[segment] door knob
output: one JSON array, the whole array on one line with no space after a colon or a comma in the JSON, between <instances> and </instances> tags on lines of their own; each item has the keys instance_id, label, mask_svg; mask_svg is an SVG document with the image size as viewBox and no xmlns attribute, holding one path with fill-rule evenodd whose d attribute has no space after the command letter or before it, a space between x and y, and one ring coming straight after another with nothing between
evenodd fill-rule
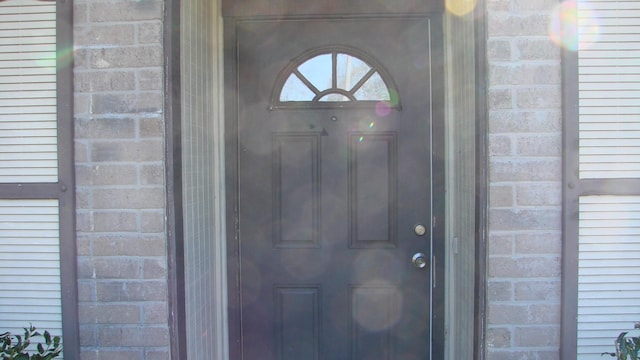
<instances>
[{"instance_id":1,"label":"door knob","mask_svg":"<svg viewBox=\"0 0 640 360\"><path fill-rule=\"evenodd\" d=\"M422 269L426 267L427 265L427 259L425 254L418 252L413 255L412 260L413 265L417 268Z\"/></svg>"}]
</instances>

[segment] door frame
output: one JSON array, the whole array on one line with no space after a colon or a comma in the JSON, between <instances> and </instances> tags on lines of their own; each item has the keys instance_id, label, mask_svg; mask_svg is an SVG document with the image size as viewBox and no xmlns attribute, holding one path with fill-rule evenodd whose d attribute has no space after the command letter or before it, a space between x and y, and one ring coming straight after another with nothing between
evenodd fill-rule
<instances>
[{"instance_id":1,"label":"door frame","mask_svg":"<svg viewBox=\"0 0 640 360\"><path fill-rule=\"evenodd\" d=\"M185 244L182 198L182 167L181 134L183 124L181 98L181 55L180 51L181 21L181 0L166 0L165 5L164 37L165 59L165 147L166 165L168 286L170 346L173 357L187 359L187 350L185 288L184 248ZM475 172L467 174L476 178L475 204L474 209L476 222L473 231L475 235L474 293L475 297L473 340L473 359L485 359L486 279L486 241L488 210L487 131L486 82L486 0L478 0L476 9L473 15L473 41L476 45L473 52L467 55L473 62L475 89L475 107L474 111L476 128L475 139ZM220 331L214 336L221 349L216 352L218 359L229 360L227 324L219 324ZM221 0L214 0L217 4L213 30L218 38L229 36L228 25L221 27ZM212 115L212 120L223 133L226 140L225 120L235 115L228 108ZM231 290L223 283L215 285L215 290L222 293L219 301L212 305L220 311L227 312L226 293ZM218 47L216 64L221 72L223 62L228 65L227 52L220 41ZM231 229L237 228L235 222L225 216L228 211L217 214L217 221ZM217 164L219 174L227 174L221 180L233 185L233 179L226 170L229 164ZM457 34L445 34L443 48L449 49L453 47L451 38L456 38ZM218 233L219 239L223 244L217 248L223 250L227 240L226 229L222 228ZM234 93L232 88L223 88L223 84L217 84L220 98L228 91ZM218 208L225 209L224 192L216 201L220 202ZM218 277L226 279L225 269L228 267L224 264L217 269L222 272ZM218 158L226 159L233 158L233 154L218 154ZM226 260L225 253L217 257ZM215 151L226 150L218 146ZM442 343L446 334L442 331ZM452 120L445 117L445 123ZM444 274L444 268L438 272ZM225 64L224 73L228 70ZM232 323L232 318L226 323Z\"/></svg>"}]
</instances>

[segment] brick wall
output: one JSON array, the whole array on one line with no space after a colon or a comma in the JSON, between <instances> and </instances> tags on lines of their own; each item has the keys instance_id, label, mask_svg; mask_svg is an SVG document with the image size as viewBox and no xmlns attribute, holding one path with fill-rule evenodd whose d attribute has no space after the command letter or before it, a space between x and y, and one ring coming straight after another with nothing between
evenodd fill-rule
<instances>
[{"instance_id":1,"label":"brick wall","mask_svg":"<svg viewBox=\"0 0 640 360\"><path fill-rule=\"evenodd\" d=\"M560 314L561 192L561 95L560 52L547 35L547 28L552 8L559 2L555 0L487 0L488 26L488 69L490 196L488 253L488 281L487 358L492 360L505 359L558 359Z\"/></svg>"},{"instance_id":2,"label":"brick wall","mask_svg":"<svg viewBox=\"0 0 640 360\"><path fill-rule=\"evenodd\" d=\"M130 1L74 0L75 66L74 70L75 102L75 140L76 154L79 308L82 359L168 359L167 289L164 170L163 66L162 33L163 2L159 0Z\"/></svg>"},{"instance_id":3,"label":"brick wall","mask_svg":"<svg viewBox=\"0 0 640 360\"><path fill-rule=\"evenodd\" d=\"M168 359L167 294L163 137L162 88L162 0L130 1L74 0L75 60L75 109L80 330L83 359ZM490 208L487 359L558 359L560 309L560 185L561 175L560 52L547 36L547 21L555 0L487 0L489 34L488 45L489 71Z\"/></svg>"}]
</instances>

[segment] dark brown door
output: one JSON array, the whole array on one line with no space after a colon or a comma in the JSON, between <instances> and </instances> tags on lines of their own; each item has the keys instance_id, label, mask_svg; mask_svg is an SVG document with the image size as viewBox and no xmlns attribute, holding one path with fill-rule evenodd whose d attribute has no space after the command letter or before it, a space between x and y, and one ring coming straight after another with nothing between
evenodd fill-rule
<instances>
[{"instance_id":1,"label":"dark brown door","mask_svg":"<svg viewBox=\"0 0 640 360\"><path fill-rule=\"evenodd\" d=\"M433 292L432 270L434 239L432 226L434 197L433 172L439 163L432 159L433 142L435 115L441 113L434 101L433 71L438 71L430 38L435 34L433 24L426 18L380 18L376 19L328 19L238 21L235 30L237 77L237 139L237 230L229 250L232 357L250 360L431 359Z\"/></svg>"}]
</instances>

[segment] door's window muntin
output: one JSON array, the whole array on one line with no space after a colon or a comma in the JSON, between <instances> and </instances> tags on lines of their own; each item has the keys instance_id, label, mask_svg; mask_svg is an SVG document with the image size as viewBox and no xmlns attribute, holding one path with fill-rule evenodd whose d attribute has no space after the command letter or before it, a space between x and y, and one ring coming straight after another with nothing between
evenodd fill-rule
<instances>
[{"instance_id":1,"label":"door's window muntin","mask_svg":"<svg viewBox=\"0 0 640 360\"><path fill-rule=\"evenodd\" d=\"M325 46L307 51L291 61L279 74L272 92L269 109L274 109L374 107L383 102L387 108L401 110L397 88L388 73L381 64L368 54L352 47L342 46Z\"/></svg>"}]
</instances>

